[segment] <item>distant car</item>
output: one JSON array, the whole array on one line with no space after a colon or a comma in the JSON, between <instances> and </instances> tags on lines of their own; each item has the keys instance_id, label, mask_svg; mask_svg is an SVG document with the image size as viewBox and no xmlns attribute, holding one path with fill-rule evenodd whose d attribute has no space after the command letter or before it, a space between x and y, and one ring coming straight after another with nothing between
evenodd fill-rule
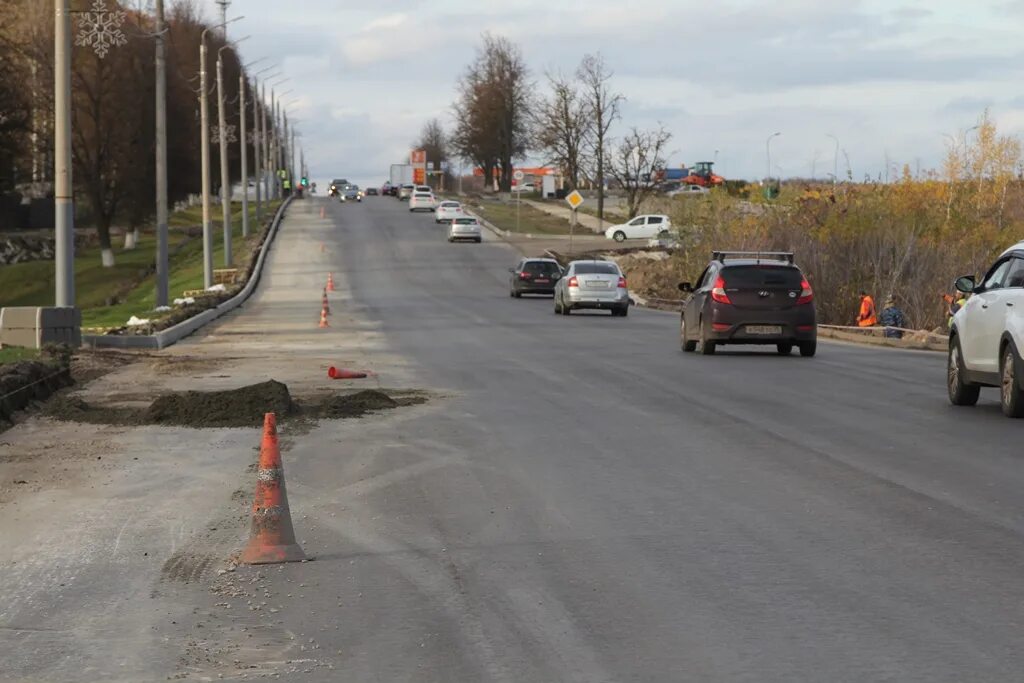
<instances>
[{"instance_id":1,"label":"distant car","mask_svg":"<svg viewBox=\"0 0 1024 683\"><path fill-rule=\"evenodd\" d=\"M599 309L610 310L613 316L627 316L630 304L627 283L623 273L616 263L608 261L583 260L570 262L556 285L554 293L554 314L570 315L573 310L582 309Z\"/></svg>"},{"instance_id":2,"label":"distant car","mask_svg":"<svg viewBox=\"0 0 1024 683\"><path fill-rule=\"evenodd\" d=\"M436 200L433 194L429 192L423 192L418 190L413 192L409 200L409 211L411 212L423 210L434 211L436 207Z\"/></svg>"},{"instance_id":3,"label":"distant car","mask_svg":"<svg viewBox=\"0 0 1024 683\"><path fill-rule=\"evenodd\" d=\"M365 192L366 196L377 196L378 194L378 189L372 186L367 188Z\"/></svg>"},{"instance_id":4,"label":"distant car","mask_svg":"<svg viewBox=\"0 0 1024 683\"><path fill-rule=\"evenodd\" d=\"M788 355L796 345L802 356L814 356L816 351L816 312L812 288L793 258L793 254L785 252L724 252L713 252L712 259L695 284L683 281L678 287L686 296L680 318L680 345L685 352L699 350L704 355L714 354L717 346L725 344L774 344L779 354Z\"/></svg>"},{"instance_id":5,"label":"distant car","mask_svg":"<svg viewBox=\"0 0 1024 683\"><path fill-rule=\"evenodd\" d=\"M345 179L335 179L330 182L328 196L332 197L339 196L344 187L350 183Z\"/></svg>"},{"instance_id":6,"label":"distant car","mask_svg":"<svg viewBox=\"0 0 1024 683\"><path fill-rule=\"evenodd\" d=\"M606 237L620 243L626 239L645 239L657 236L663 230L672 228L668 215L658 214L651 215L640 215L626 223L609 227L605 232Z\"/></svg>"},{"instance_id":7,"label":"distant car","mask_svg":"<svg viewBox=\"0 0 1024 683\"><path fill-rule=\"evenodd\" d=\"M981 387L999 387L1001 408L1004 415L1015 418L1024 417L1024 361L1021 356L1024 345L1024 240L1003 252L978 285L972 275L957 278L955 285L958 290L970 297L954 315L950 329L947 369L947 383L949 398L954 405L971 406L977 404Z\"/></svg>"},{"instance_id":8,"label":"distant car","mask_svg":"<svg viewBox=\"0 0 1024 683\"><path fill-rule=\"evenodd\" d=\"M363 197L363 193L357 185L349 184L341 191L341 201L345 202L352 201L361 202Z\"/></svg>"},{"instance_id":9,"label":"distant car","mask_svg":"<svg viewBox=\"0 0 1024 683\"><path fill-rule=\"evenodd\" d=\"M561 278L562 272L558 262L553 259L543 258L528 258L520 260L514 268L510 268L510 297L519 298L524 294L554 294L556 282Z\"/></svg>"},{"instance_id":10,"label":"distant car","mask_svg":"<svg viewBox=\"0 0 1024 683\"><path fill-rule=\"evenodd\" d=\"M391 194L392 186L390 182L386 181L381 187L380 194L386 196Z\"/></svg>"},{"instance_id":11,"label":"distant car","mask_svg":"<svg viewBox=\"0 0 1024 683\"><path fill-rule=\"evenodd\" d=\"M536 191L536 187L534 183L529 182L514 186L512 189L513 192L522 193L531 193Z\"/></svg>"},{"instance_id":12,"label":"distant car","mask_svg":"<svg viewBox=\"0 0 1024 683\"><path fill-rule=\"evenodd\" d=\"M412 194L414 190L415 186L410 184L406 184L399 187L396 197L400 200L405 200L409 199Z\"/></svg>"},{"instance_id":13,"label":"distant car","mask_svg":"<svg viewBox=\"0 0 1024 683\"><path fill-rule=\"evenodd\" d=\"M449 224L447 237L449 242L465 240L472 241L478 243L482 242L482 232L481 225L475 217L469 216L453 218Z\"/></svg>"},{"instance_id":14,"label":"distant car","mask_svg":"<svg viewBox=\"0 0 1024 683\"><path fill-rule=\"evenodd\" d=\"M435 223L447 222L459 217L464 217L467 215L459 202L449 200L438 203L435 212Z\"/></svg>"},{"instance_id":15,"label":"distant car","mask_svg":"<svg viewBox=\"0 0 1024 683\"><path fill-rule=\"evenodd\" d=\"M683 185L677 189L668 192L666 195L671 198L678 197L697 196L701 196L709 194L710 190L704 187L697 185Z\"/></svg>"}]
</instances>

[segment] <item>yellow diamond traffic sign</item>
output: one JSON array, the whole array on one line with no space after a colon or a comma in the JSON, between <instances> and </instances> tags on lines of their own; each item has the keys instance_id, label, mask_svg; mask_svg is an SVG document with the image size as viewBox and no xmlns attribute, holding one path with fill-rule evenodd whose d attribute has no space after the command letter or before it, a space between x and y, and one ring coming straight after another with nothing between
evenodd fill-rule
<instances>
[{"instance_id":1,"label":"yellow diamond traffic sign","mask_svg":"<svg viewBox=\"0 0 1024 683\"><path fill-rule=\"evenodd\" d=\"M567 195L565 199L572 209L575 210L584 202L584 198L579 192L574 190L574 191Z\"/></svg>"}]
</instances>

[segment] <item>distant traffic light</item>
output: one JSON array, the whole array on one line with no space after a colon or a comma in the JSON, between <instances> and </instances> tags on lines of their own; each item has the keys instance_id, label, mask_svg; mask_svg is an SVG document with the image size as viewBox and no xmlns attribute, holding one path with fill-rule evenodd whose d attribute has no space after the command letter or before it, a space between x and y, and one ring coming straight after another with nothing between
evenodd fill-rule
<instances>
[{"instance_id":1,"label":"distant traffic light","mask_svg":"<svg viewBox=\"0 0 1024 683\"><path fill-rule=\"evenodd\" d=\"M308 177L302 176L304 177L301 177L300 183L302 187L307 187L309 186L309 182Z\"/></svg>"}]
</instances>

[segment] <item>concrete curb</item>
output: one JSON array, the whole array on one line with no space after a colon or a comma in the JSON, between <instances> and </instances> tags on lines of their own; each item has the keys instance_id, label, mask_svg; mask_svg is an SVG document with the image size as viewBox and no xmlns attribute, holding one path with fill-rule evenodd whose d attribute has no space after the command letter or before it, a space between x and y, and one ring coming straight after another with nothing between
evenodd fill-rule
<instances>
[{"instance_id":1,"label":"concrete curb","mask_svg":"<svg viewBox=\"0 0 1024 683\"><path fill-rule=\"evenodd\" d=\"M215 307L204 311L171 327L152 335L82 335L82 346L94 348L149 349L163 349L190 335L208 323L233 310L246 301L258 285L266 257L275 238L285 211L295 197L288 197L278 208L266 238L261 246L252 275L239 293Z\"/></svg>"}]
</instances>

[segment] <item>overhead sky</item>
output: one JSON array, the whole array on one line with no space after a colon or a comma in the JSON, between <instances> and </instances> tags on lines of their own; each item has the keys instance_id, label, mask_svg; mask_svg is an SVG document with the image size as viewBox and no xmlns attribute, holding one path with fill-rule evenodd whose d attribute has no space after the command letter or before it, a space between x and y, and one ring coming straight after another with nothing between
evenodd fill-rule
<instances>
[{"instance_id":1,"label":"overhead sky","mask_svg":"<svg viewBox=\"0 0 1024 683\"><path fill-rule=\"evenodd\" d=\"M340 175L364 185L384 181L391 163L403 163L424 121L436 116L452 127L455 81L473 59L483 31L503 35L521 47L540 95L546 93L544 72L561 70L572 74L584 53L600 51L615 74L611 85L626 97L617 133L629 126L654 127L660 123L673 133L671 165L717 159L717 170L727 177L760 178L767 172L766 137L777 131L782 134L770 142L773 175L825 177L834 167L835 137L839 139L838 170L845 176L848 157L854 178L884 176L887 157L893 166L927 169L938 166L950 134L959 139L987 106L1003 132L1024 133L1024 49L1019 38L1024 30L1024 0L590 0L586 1L392 0L381 2L234 0L227 13L246 17L230 26L230 37L252 36L239 46L245 59L270 58L289 76L290 99L312 176L318 180ZM200 0L207 17L218 16L214 0Z\"/></svg>"}]
</instances>

